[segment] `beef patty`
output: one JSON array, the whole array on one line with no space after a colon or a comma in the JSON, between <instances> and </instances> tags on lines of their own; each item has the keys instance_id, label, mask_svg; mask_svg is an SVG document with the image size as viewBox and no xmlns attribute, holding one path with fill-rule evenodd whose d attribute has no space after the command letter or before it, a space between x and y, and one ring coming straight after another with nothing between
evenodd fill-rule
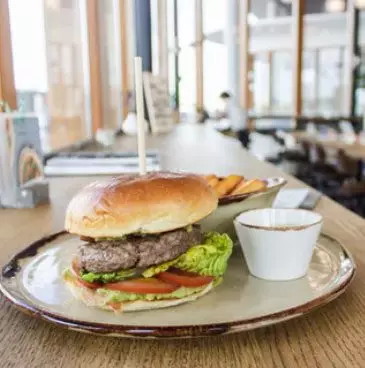
<instances>
[{"instance_id":1,"label":"beef patty","mask_svg":"<svg viewBox=\"0 0 365 368\"><path fill-rule=\"evenodd\" d=\"M199 226L194 226L192 230L180 229L156 235L132 236L119 240L106 240L84 244L79 247L79 258L81 267L90 272L101 273L112 272L135 267L146 267L168 261L180 255L192 246L201 243L202 239L202 235Z\"/></svg>"}]
</instances>

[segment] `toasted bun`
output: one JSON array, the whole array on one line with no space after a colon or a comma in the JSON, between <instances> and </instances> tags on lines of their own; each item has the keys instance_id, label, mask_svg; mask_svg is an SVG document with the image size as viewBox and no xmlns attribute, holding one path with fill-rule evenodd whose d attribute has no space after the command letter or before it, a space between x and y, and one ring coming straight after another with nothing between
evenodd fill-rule
<instances>
[{"instance_id":1,"label":"toasted bun","mask_svg":"<svg viewBox=\"0 0 365 368\"><path fill-rule=\"evenodd\" d=\"M217 197L205 180L198 175L177 173L157 172L141 176L137 175L125 175L105 181L95 182L85 187L71 200L66 213L65 228L71 233L95 238L104 237L120 237L124 235L135 233L157 233L169 231L195 223L210 214L217 206Z\"/></svg>"},{"instance_id":2,"label":"toasted bun","mask_svg":"<svg viewBox=\"0 0 365 368\"><path fill-rule=\"evenodd\" d=\"M193 301L209 292L213 287L213 283L208 284L206 288L196 293L180 299L161 300L151 301L130 301L111 306L106 304L106 297L97 294L92 290L78 284L69 279L65 279L66 284L73 295L76 299L80 300L88 306L116 312L129 312L165 308L178 305L188 302Z\"/></svg>"}]
</instances>

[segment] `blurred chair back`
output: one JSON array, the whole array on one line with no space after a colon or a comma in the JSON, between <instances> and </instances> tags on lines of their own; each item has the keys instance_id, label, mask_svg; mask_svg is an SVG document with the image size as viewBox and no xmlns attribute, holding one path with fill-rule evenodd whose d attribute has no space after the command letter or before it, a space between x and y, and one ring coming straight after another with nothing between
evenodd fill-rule
<instances>
[{"instance_id":1,"label":"blurred chair back","mask_svg":"<svg viewBox=\"0 0 365 368\"><path fill-rule=\"evenodd\" d=\"M339 124L339 128L341 133L343 134L347 134L356 135L355 130L353 126L350 122L346 121L341 121Z\"/></svg>"},{"instance_id":2,"label":"blurred chair back","mask_svg":"<svg viewBox=\"0 0 365 368\"><path fill-rule=\"evenodd\" d=\"M327 157L325 149L321 145L317 144L315 145L314 146L314 152L313 156L314 162L315 163L323 165L327 163L326 159Z\"/></svg>"},{"instance_id":3,"label":"blurred chair back","mask_svg":"<svg viewBox=\"0 0 365 368\"><path fill-rule=\"evenodd\" d=\"M276 136L281 139L282 139L283 143L284 143L285 149L290 150L295 149L297 146L298 145L296 140L293 136L293 135L284 131L280 130L276 132Z\"/></svg>"},{"instance_id":4,"label":"blurred chair back","mask_svg":"<svg viewBox=\"0 0 365 368\"><path fill-rule=\"evenodd\" d=\"M273 136L261 134L253 131L250 135L250 144L249 148L250 152L260 159L264 159L270 157L276 157L279 153L283 151L283 147L275 140Z\"/></svg>"},{"instance_id":5,"label":"blurred chair back","mask_svg":"<svg viewBox=\"0 0 365 368\"><path fill-rule=\"evenodd\" d=\"M306 126L306 132L311 135L317 135L319 132L317 128L313 122L309 122Z\"/></svg>"},{"instance_id":6,"label":"blurred chair back","mask_svg":"<svg viewBox=\"0 0 365 368\"><path fill-rule=\"evenodd\" d=\"M340 150L338 151L337 162L337 167L339 172L346 174L350 176L356 177L358 168L358 164L357 161L348 156L344 150Z\"/></svg>"}]
</instances>

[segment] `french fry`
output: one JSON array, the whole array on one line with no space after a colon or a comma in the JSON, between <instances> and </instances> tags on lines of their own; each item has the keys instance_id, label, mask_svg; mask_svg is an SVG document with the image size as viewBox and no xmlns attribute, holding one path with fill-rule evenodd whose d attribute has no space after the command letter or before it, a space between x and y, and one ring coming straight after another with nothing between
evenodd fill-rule
<instances>
[{"instance_id":1,"label":"french fry","mask_svg":"<svg viewBox=\"0 0 365 368\"><path fill-rule=\"evenodd\" d=\"M219 198L230 193L243 179L243 177L238 175L230 175L219 181L219 182L214 188Z\"/></svg>"},{"instance_id":2,"label":"french fry","mask_svg":"<svg viewBox=\"0 0 365 368\"><path fill-rule=\"evenodd\" d=\"M252 179L254 180L242 181L229 195L246 194L256 192L266 189L266 184L262 180L256 179Z\"/></svg>"}]
</instances>

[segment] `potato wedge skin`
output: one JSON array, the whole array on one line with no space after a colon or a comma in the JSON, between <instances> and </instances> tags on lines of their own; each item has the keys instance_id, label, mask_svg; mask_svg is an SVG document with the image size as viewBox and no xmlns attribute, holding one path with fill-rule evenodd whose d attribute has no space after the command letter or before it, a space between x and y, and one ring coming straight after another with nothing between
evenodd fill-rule
<instances>
[{"instance_id":1,"label":"potato wedge skin","mask_svg":"<svg viewBox=\"0 0 365 368\"><path fill-rule=\"evenodd\" d=\"M230 175L219 181L219 182L214 189L219 197L223 197L222 196L231 194L232 190L242 181L245 179L242 176L238 175Z\"/></svg>"},{"instance_id":2,"label":"potato wedge skin","mask_svg":"<svg viewBox=\"0 0 365 368\"><path fill-rule=\"evenodd\" d=\"M247 194L264 190L266 189L266 183L261 180L257 179L253 179L253 180L244 181L239 184L230 194L231 195L243 194Z\"/></svg>"},{"instance_id":3,"label":"potato wedge skin","mask_svg":"<svg viewBox=\"0 0 365 368\"><path fill-rule=\"evenodd\" d=\"M254 193L264 191L267 187L266 183L263 180L257 179L246 180L243 176L234 174L222 178L214 174L213 174L203 176L209 185L214 189L216 193L219 198L237 195Z\"/></svg>"}]
</instances>

